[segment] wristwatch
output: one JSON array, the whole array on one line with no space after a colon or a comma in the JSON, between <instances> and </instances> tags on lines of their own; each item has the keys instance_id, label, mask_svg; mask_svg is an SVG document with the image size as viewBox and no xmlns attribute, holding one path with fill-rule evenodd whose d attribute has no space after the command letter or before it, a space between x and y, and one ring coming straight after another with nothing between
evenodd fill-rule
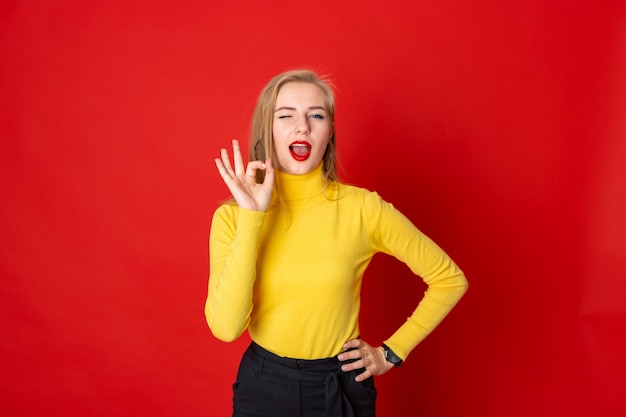
<instances>
[{"instance_id":1,"label":"wristwatch","mask_svg":"<svg viewBox=\"0 0 626 417\"><path fill-rule=\"evenodd\" d=\"M383 344L382 345L382 346L384 350L386 360L391 363L396 367L401 367L403 360L392 351L387 345Z\"/></svg>"}]
</instances>

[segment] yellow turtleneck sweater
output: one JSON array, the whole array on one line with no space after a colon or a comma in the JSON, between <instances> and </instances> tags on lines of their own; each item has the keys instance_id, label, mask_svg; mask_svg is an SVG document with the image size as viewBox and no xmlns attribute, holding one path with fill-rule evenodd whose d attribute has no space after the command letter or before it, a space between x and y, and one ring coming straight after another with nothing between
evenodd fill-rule
<instances>
[{"instance_id":1,"label":"yellow turtleneck sweater","mask_svg":"<svg viewBox=\"0 0 626 417\"><path fill-rule=\"evenodd\" d=\"M382 200L377 194L358 187L334 183L324 190L322 184L322 165L307 175L289 175L277 171L272 204L266 213L239 208L234 202L221 205L214 214L210 234L210 273L205 313L208 324L216 338L226 341L236 340L247 328L252 339L266 349L280 356L305 359L327 358L338 354L345 342L360 335L358 324L361 282L365 269L376 252L384 252L405 263L427 283L428 289L411 316L385 343L402 359L438 325L466 291L467 283L463 273L445 253L390 204Z\"/></svg>"}]
</instances>

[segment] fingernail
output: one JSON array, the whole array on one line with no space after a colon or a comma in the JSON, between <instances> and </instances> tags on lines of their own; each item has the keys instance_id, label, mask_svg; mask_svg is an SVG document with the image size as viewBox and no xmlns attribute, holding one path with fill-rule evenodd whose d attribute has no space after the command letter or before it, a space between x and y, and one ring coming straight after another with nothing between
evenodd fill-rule
<instances>
[{"instance_id":1,"label":"fingernail","mask_svg":"<svg viewBox=\"0 0 626 417\"><path fill-rule=\"evenodd\" d=\"M343 361L344 359L343 355L339 355L338 358L340 361Z\"/></svg>"}]
</instances>

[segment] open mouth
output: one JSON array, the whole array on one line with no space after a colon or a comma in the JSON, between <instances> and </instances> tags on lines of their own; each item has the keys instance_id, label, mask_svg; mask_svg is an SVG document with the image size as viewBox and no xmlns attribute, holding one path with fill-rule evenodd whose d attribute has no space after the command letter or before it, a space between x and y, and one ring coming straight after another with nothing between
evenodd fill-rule
<instances>
[{"instance_id":1,"label":"open mouth","mask_svg":"<svg viewBox=\"0 0 626 417\"><path fill-rule=\"evenodd\" d=\"M292 158L298 161L303 161L309 158L311 151L311 144L307 142L303 141L296 141L289 146L290 151Z\"/></svg>"}]
</instances>

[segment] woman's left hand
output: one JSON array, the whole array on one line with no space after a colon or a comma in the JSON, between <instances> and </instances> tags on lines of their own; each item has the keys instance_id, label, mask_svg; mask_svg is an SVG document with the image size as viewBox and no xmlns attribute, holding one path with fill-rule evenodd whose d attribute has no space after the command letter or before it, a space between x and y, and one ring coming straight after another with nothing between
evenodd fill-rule
<instances>
[{"instance_id":1,"label":"woman's left hand","mask_svg":"<svg viewBox=\"0 0 626 417\"><path fill-rule=\"evenodd\" d=\"M389 371L394 365L386 360L383 347L373 347L361 339L354 339L345 343L343 347L346 349L354 349L342 353L337 356L340 361L345 361L353 359L357 359L356 361L342 365L342 370L346 372L358 369L365 368L365 371L356 376L355 381L360 382L374 375L381 375Z\"/></svg>"}]
</instances>

